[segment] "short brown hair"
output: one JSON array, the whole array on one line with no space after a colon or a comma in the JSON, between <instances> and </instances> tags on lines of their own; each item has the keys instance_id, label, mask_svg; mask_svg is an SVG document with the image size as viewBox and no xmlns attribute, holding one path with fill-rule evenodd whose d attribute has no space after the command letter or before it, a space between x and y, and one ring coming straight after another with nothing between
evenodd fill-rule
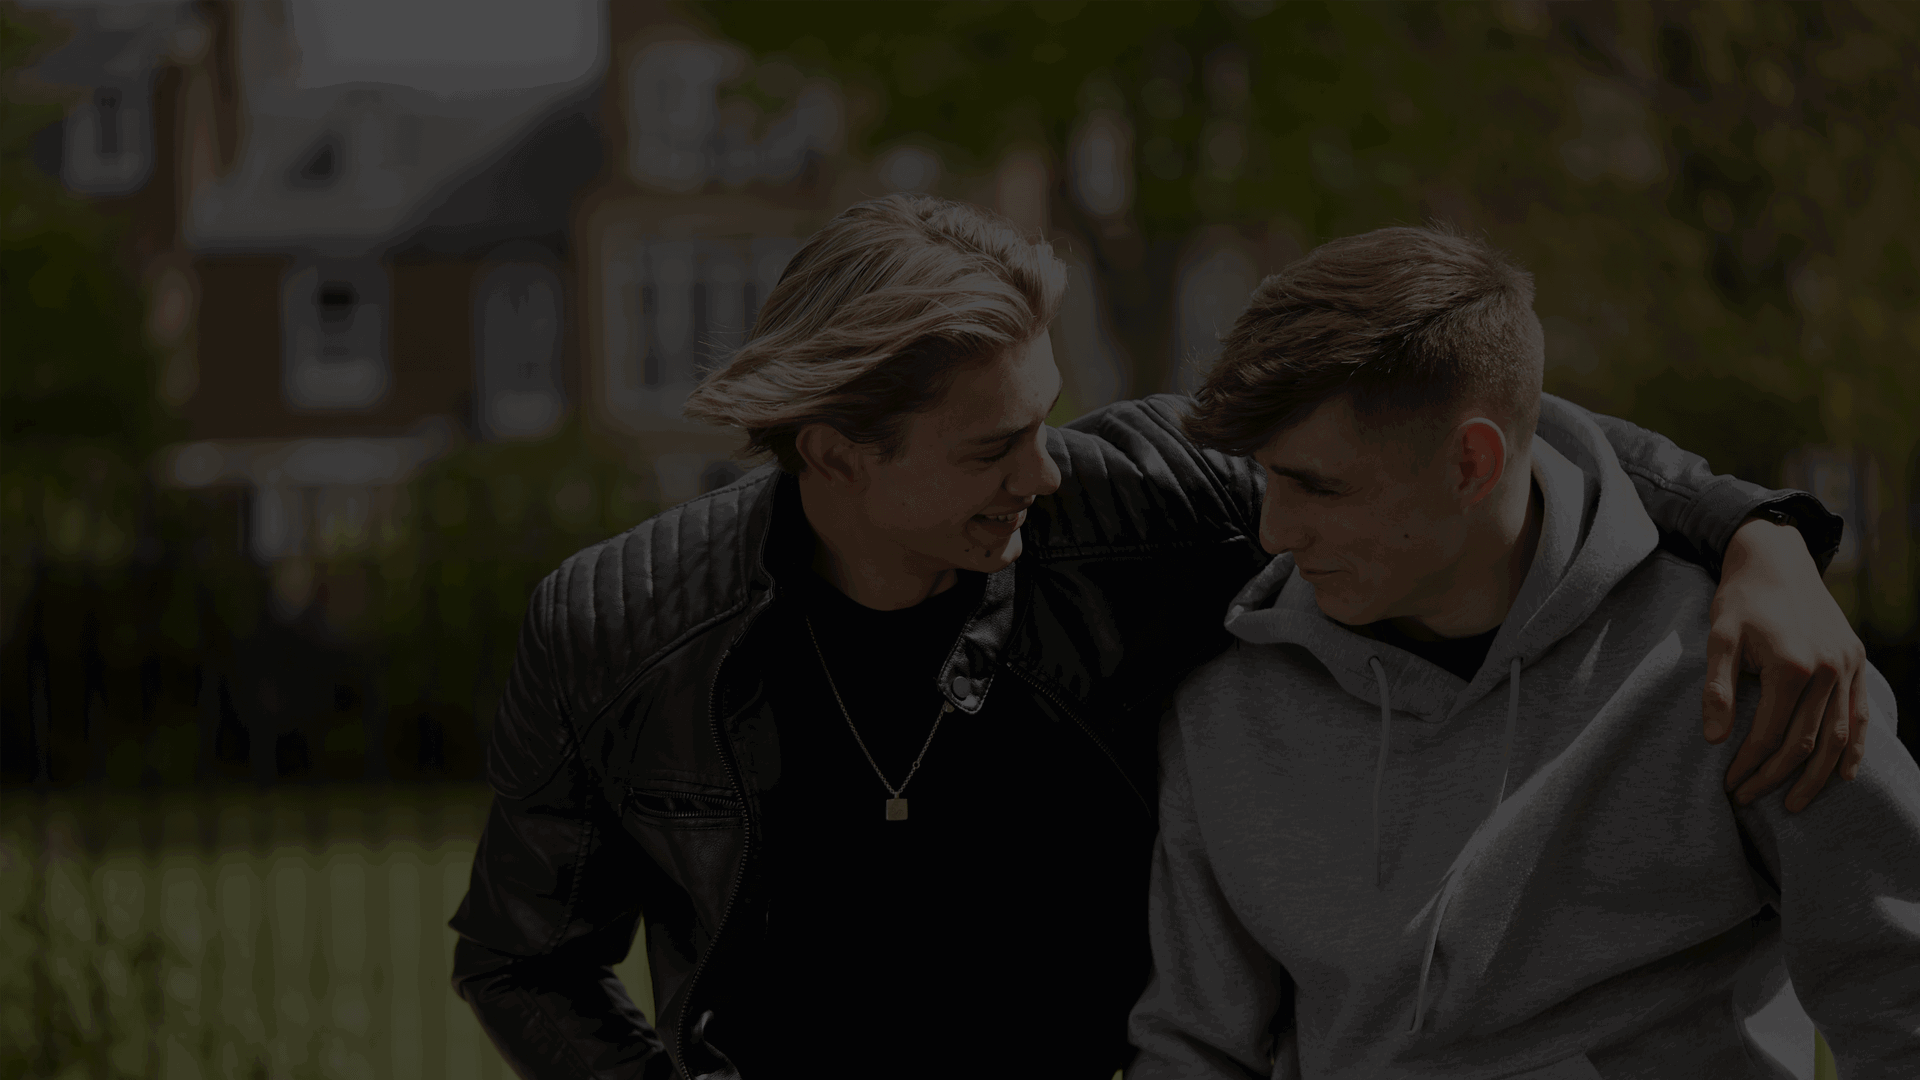
<instances>
[{"instance_id":1,"label":"short brown hair","mask_svg":"<svg viewBox=\"0 0 1920 1080\"><path fill-rule=\"evenodd\" d=\"M1392 227L1326 243L1262 282L1224 341L1223 355L1202 385L1184 429L1202 447L1247 456L1330 400L1348 395L1358 418L1371 424L1432 420L1436 412L1467 403L1486 404L1504 413L1509 436L1524 446L1537 422L1544 351L1540 324L1532 309L1532 276L1486 242L1442 228Z\"/></svg>"},{"instance_id":2,"label":"short brown hair","mask_svg":"<svg viewBox=\"0 0 1920 1080\"><path fill-rule=\"evenodd\" d=\"M745 430L750 453L770 453L792 474L805 468L794 441L805 425L824 422L855 442L875 447L888 458L898 453L908 417L937 403L960 370L1036 338L1052 321L1066 284L1065 268L1046 243L1024 238L1011 224L980 208L932 196L899 194L864 202L841 213L800 248L770 293L747 344L695 388L683 411L694 419Z\"/></svg>"}]
</instances>

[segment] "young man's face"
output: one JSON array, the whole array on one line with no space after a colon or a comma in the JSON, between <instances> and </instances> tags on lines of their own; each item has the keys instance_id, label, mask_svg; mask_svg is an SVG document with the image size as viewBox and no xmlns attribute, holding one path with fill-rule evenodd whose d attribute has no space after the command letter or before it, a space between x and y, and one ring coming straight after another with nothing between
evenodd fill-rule
<instances>
[{"instance_id":1,"label":"young man's face","mask_svg":"<svg viewBox=\"0 0 1920 1080\"><path fill-rule=\"evenodd\" d=\"M1300 576L1313 586L1318 607L1337 622L1354 625L1422 613L1422 601L1441 596L1449 583L1449 568L1457 561L1464 540L1465 520L1458 501L1448 495L1437 446L1432 454L1419 434L1403 430L1361 430L1346 396L1325 402L1308 419L1277 436L1253 455L1267 472L1260 530L1262 544L1272 555L1292 551Z\"/></svg>"},{"instance_id":2,"label":"young man's face","mask_svg":"<svg viewBox=\"0 0 1920 1080\"><path fill-rule=\"evenodd\" d=\"M1060 472L1046 451L1044 421L1059 396L1062 382L1047 333L991 362L963 369L940 404L910 419L901 451L892 461L870 461L864 501L871 524L930 568L998 571L1020 556L1027 507L1039 496L1058 490Z\"/></svg>"}]
</instances>

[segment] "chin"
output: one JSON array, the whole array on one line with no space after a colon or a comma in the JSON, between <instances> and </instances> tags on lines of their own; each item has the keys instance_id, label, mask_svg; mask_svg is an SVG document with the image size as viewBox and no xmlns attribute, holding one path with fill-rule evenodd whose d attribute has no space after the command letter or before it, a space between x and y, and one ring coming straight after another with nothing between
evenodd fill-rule
<instances>
[{"instance_id":1,"label":"chin","mask_svg":"<svg viewBox=\"0 0 1920 1080\"><path fill-rule=\"evenodd\" d=\"M1329 594L1316 586L1315 591L1316 604L1325 616L1344 625L1351 626L1365 625L1376 620L1371 617L1366 605L1351 598Z\"/></svg>"},{"instance_id":2,"label":"chin","mask_svg":"<svg viewBox=\"0 0 1920 1080\"><path fill-rule=\"evenodd\" d=\"M976 533L968 536L964 543L965 559L959 564L965 568L990 573L1003 569L1017 560L1024 550L1022 531L1016 531L1009 537L981 537Z\"/></svg>"},{"instance_id":3,"label":"chin","mask_svg":"<svg viewBox=\"0 0 1920 1080\"><path fill-rule=\"evenodd\" d=\"M1002 569L1016 561L1024 551L1021 537L1016 534L1011 540L1003 544L996 550L989 549L982 558L986 572L992 572Z\"/></svg>"}]
</instances>

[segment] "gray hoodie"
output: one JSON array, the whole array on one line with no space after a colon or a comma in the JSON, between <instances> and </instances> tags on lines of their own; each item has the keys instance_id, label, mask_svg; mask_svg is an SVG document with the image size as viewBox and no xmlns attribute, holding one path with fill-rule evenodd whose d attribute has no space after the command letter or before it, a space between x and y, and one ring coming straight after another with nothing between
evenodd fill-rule
<instances>
[{"instance_id":1,"label":"gray hoodie","mask_svg":"<svg viewBox=\"0 0 1920 1080\"><path fill-rule=\"evenodd\" d=\"M1856 780L1834 783L1804 812L1789 816L1779 793L1736 808L1721 780L1755 707L1756 686L1742 686L1736 735L1717 748L1701 739L1699 716L1712 581L1702 570L1656 549L1657 533L1599 430L1584 420L1558 451L1536 438L1533 471L1545 504L1536 560L1472 682L1324 617L1287 555L1278 558L1234 599L1225 623L1238 641L1183 684L1162 735L1161 823L1150 904L1155 975L1130 1020L1139 1055L1128 1077L1488 1078L1771 1077L1809 1074L1814 1020L1830 1040L1844 1080L1920 1078L1920 770L1896 739L1891 691L1872 671L1869 748Z\"/></svg>"}]
</instances>

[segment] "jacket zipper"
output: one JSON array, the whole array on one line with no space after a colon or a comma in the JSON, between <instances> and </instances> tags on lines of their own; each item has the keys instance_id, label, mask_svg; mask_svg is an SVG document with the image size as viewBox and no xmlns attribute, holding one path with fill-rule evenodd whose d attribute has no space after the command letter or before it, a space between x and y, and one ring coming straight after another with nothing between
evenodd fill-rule
<instances>
[{"instance_id":1,"label":"jacket zipper","mask_svg":"<svg viewBox=\"0 0 1920 1080\"><path fill-rule=\"evenodd\" d=\"M710 733L739 801L742 826L742 847L741 856L719 923L715 926L708 948L697 964L684 990L684 1005L677 1025L675 1048L681 1073L689 1079L694 1075L684 1059L695 988L717 946L743 884L751 846L751 826L744 781L739 775L720 728L717 691L724 665L740 638L736 637L717 662L709 693L709 713Z\"/></svg>"},{"instance_id":2,"label":"jacket zipper","mask_svg":"<svg viewBox=\"0 0 1920 1080\"><path fill-rule=\"evenodd\" d=\"M625 805L635 807L642 813L656 817L671 819L687 819L710 818L718 815L710 811L700 810L685 810L671 811L640 807L635 797L639 793L631 787ZM694 802L726 809L725 804L709 796L683 795L682 797Z\"/></svg>"},{"instance_id":3,"label":"jacket zipper","mask_svg":"<svg viewBox=\"0 0 1920 1080\"><path fill-rule=\"evenodd\" d=\"M1083 732L1103 753L1119 774L1122 780L1135 795L1150 815L1154 814L1154 807L1139 790L1109 746L1076 711L1065 702L1035 675L1012 663L1006 663L1006 667L1016 673L1078 726Z\"/></svg>"}]
</instances>

